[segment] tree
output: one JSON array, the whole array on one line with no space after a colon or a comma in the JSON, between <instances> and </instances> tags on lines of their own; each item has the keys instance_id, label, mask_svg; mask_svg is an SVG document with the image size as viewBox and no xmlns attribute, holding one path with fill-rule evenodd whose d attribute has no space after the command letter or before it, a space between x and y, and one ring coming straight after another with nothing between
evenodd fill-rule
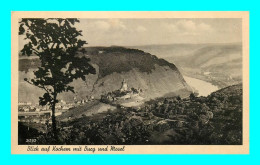
<instances>
[{"instance_id":1,"label":"tree","mask_svg":"<svg viewBox=\"0 0 260 165\"><path fill-rule=\"evenodd\" d=\"M191 93L189 97L192 102L196 97L194 93Z\"/></svg>"},{"instance_id":2,"label":"tree","mask_svg":"<svg viewBox=\"0 0 260 165\"><path fill-rule=\"evenodd\" d=\"M181 101L181 97L178 95L176 99L179 101Z\"/></svg>"},{"instance_id":3,"label":"tree","mask_svg":"<svg viewBox=\"0 0 260 165\"><path fill-rule=\"evenodd\" d=\"M78 31L74 26L80 20L74 19L48 18L50 19L23 19L20 21L19 34L25 36L26 43L21 51L22 55L32 56L31 55L37 56L41 62L39 67L34 73L34 78L30 80L25 77L25 81L44 90L45 92L42 97L39 97L39 101L40 105L50 105L52 112L52 129L55 141L58 139L57 132L55 114L55 105L58 103L57 94L70 91L74 93L74 88L69 84L75 79L80 78L85 81L85 75L90 74L95 74L95 68L90 63L90 59L84 56L80 56L79 49L83 54L85 49L81 49L85 43L87 42L78 38L82 35L82 31Z\"/></svg>"}]
</instances>

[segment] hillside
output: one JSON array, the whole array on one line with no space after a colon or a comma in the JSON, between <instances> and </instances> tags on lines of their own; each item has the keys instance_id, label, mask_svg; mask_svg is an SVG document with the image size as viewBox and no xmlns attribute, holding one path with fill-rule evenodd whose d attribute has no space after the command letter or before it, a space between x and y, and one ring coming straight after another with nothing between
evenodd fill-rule
<instances>
[{"instance_id":1,"label":"hillside","mask_svg":"<svg viewBox=\"0 0 260 165\"><path fill-rule=\"evenodd\" d=\"M242 84L238 84L230 86L217 90L217 91L212 93L210 96L222 95L235 96L241 96L243 95L243 91ZM241 99L243 98L239 99L242 101Z\"/></svg>"},{"instance_id":2,"label":"hillside","mask_svg":"<svg viewBox=\"0 0 260 165\"><path fill-rule=\"evenodd\" d=\"M116 109L116 107L112 106L111 105L102 103L96 100L91 102L90 102L84 105L79 106L71 109L70 110L63 113L57 117L57 120L62 121L67 121L69 119L73 120L74 119L80 118L84 116L90 116L98 114Z\"/></svg>"},{"instance_id":3,"label":"hillside","mask_svg":"<svg viewBox=\"0 0 260 165\"><path fill-rule=\"evenodd\" d=\"M221 88L242 82L242 43L237 43L217 44L211 43L213 44L181 44L161 45L157 45L139 46L135 47L143 50L152 54L156 54L159 58L164 58L168 61L174 63L180 70L182 74L210 82L217 86Z\"/></svg>"},{"instance_id":4,"label":"hillside","mask_svg":"<svg viewBox=\"0 0 260 165\"><path fill-rule=\"evenodd\" d=\"M116 106L116 107L94 101L84 106L76 107L57 117L59 121L59 134L60 140L54 144L81 145L139 145L137 144L146 145L242 145L242 84L227 87L219 90L206 97L191 97L183 99L177 97L152 99L144 105L138 108ZM51 144L52 139L51 135L43 132L49 132L47 127L25 123L20 123L19 132L19 144L26 144L25 141L28 138L37 138L37 144ZM100 113L93 113L97 108ZM43 127L48 131L41 131ZM29 131L28 127L34 128ZM107 107L110 111L105 110Z\"/></svg>"},{"instance_id":5,"label":"hillside","mask_svg":"<svg viewBox=\"0 0 260 165\"><path fill-rule=\"evenodd\" d=\"M86 56L90 58L92 64L97 70L97 75L88 75L86 81L79 80L75 80L72 84L75 88L77 99L83 99L89 96L94 96L95 98L99 98L101 94L120 89L122 80L125 79L128 84L129 88L139 88L143 90L143 96L148 99L153 98L160 97L164 95L175 95L188 96L191 90L183 78L177 67L173 64L168 62L164 59L160 59L155 56L140 50L121 47L86 47L84 53L79 54L79 56ZM24 82L23 80L25 77L29 78L33 78L33 72L40 64L38 58L22 58L19 62L19 101L28 101L37 102L39 97L43 91ZM66 101L72 101L75 95L71 93L65 93L60 95L60 99L64 99Z\"/></svg>"}]
</instances>

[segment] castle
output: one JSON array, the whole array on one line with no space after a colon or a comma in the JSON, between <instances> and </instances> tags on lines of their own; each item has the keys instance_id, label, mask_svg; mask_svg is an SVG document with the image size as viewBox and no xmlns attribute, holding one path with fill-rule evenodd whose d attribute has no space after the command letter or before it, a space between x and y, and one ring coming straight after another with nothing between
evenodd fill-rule
<instances>
[{"instance_id":1,"label":"castle","mask_svg":"<svg viewBox=\"0 0 260 165\"><path fill-rule=\"evenodd\" d=\"M125 80L126 79L123 79L122 84L120 90L120 92L128 91L128 85Z\"/></svg>"},{"instance_id":2,"label":"castle","mask_svg":"<svg viewBox=\"0 0 260 165\"><path fill-rule=\"evenodd\" d=\"M117 90L110 92L109 92L106 94L101 96L101 100L104 102L109 102L117 100L124 100L132 98L137 96L143 91L140 88L136 89L135 88L127 89L129 88L127 83L125 79L124 78L121 84L121 87Z\"/></svg>"}]
</instances>

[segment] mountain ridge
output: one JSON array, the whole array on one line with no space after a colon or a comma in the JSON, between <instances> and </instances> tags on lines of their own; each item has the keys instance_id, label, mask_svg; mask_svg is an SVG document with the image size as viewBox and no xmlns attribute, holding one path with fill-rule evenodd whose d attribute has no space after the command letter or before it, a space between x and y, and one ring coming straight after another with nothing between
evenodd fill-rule
<instances>
[{"instance_id":1,"label":"mountain ridge","mask_svg":"<svg viewBox=\"0 0 260 165\"><path fill-rule=\"evenodd\" d=\"M91 63L97 70L97 75L88 75L86 81L76 80L71 84L75 87L76 95L79 99L83 99L89 96L93 96L98 99L103 94L120 88L122 80L125 79L130 87L139 88L143 89L145 97L150 98L159 97L166 94L171 93L175 95L187 96L191 90L190 88L183 78L177 67L173 64L163 59L160 59L155 56L140 50L121 47L89 47L83 48L85 53L79 53L78 56L86 56L91 59ZM41 64L38 58L26 59L22 58L19 63L19 101L28 98L34 98L34 102L36 102L43 91L40 92L38 88L26 83L22 80L26 77L31 78L33 77L33 71ZM66 101L73 100L75 94L69 93L60 94L60 99L64 99Z\"/></svg>"}]
</instances>

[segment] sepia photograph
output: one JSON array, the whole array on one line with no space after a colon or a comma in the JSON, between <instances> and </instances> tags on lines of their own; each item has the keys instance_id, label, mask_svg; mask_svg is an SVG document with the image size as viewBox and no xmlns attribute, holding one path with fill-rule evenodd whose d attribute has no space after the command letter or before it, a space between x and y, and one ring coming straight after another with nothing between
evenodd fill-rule
<instances>
[{"instance_id":1,"label":"sepia photograph","mask_svg":"<svg viewBox=\"0 0 260 165\"><path fill-rule=\"evenodd\" d=\"M51 13L45 12L12 12L12 153L30 153L35 151L44 152L43 146L50 146L50 153L77 152L68 146L79 146L80 152L88 151L94 148L95 152L109 151L107 153L119 151L133 154L156 153L248 153L249 141L249 51L248 12L196 12L57 12Z\"/></svg>"}]
</instances>

